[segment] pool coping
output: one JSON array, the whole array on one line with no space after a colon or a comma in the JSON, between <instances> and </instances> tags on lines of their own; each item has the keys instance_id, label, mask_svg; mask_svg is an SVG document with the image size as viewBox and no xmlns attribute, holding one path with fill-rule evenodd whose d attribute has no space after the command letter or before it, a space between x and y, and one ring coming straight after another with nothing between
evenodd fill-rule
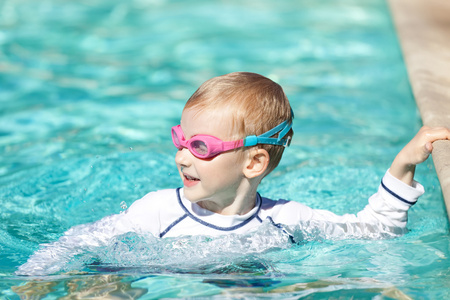
<instances>
[{"instance_id":1,"label":"pool coping","mask_svg":"<svg viewBox=\"0 0 450 300\"><path fill-rule=\"evenodd\" d=\"M424 125L431 126L444 126L450 128L450 38L450 1L430 0L426 1L420 0L387 0L390 9L400 42L410 82L417 105ZM448 216L450 221L450 141L435 141L432 157L442 190Z\"/></svg>"}]
</instances>

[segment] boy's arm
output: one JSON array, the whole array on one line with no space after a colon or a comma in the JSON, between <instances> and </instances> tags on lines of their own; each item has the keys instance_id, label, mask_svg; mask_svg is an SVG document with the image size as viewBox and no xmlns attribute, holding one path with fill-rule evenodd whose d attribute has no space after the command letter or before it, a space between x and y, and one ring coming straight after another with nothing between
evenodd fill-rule
<instances>
[{"instance_id":1,"label":"boy's arm","mask_svg":"<svg viewBox=\"0 0 450 300\"><path fill-rule=\"evenodd\" d=\"M393 176L407 184L412 186L416 165L425 161L431 153L433 149L432 143L437 140L450 140L450 129L443 127L434 127L434 128L423 126L416 135L398 154L391 165L390 172Z\"/></svg>"},{"instance_id":2,"label":"boy's arm","mask_svg":"<svg viewBox=\"0 0 450 300\"><path fill-rule=\"evenodd\" d=\"M322 238L332 239L353 238L367 238L374 239L395 237L406 233L407 217L407 213L410 207L415 204L418 198L422 195L424 191L423 187L419 183L415 182L410 186L391 175L389 171L387 171L376 193L370 197L367 205L359 212L355 214L349 214L339 215L327 210L310 208L299 203L289 203L290 206L284 212L286 215L279 218L289 220L288 224L294 224L293 233L298 228L294 225L299 223L301 232L308 234L312 232Z\"/></svg>"},{"instance_id":3,"label":"boy's arm","mask_svg":"<svg viewBox=\"0 0 450 300\"><path fill-rule=\"evenodd\" d=\"M348 214L340 216L328 211L308 208L302 208L299 219L308 221L310 226L315 224L318 229L330 237L336 238L353 236L358 237L368 237L377 238L402 234L406 228L408 210L424 192L423 187L413 180L416 165L425 161L433 150L432 143L437 140L450 140L450 130L444 127L432 128L423 126L416 135L400 152L394 160L391 167L386 173L381 182L378 192L369 199L369 204L356 215Z\"/></svg>"},{"instance_id":4,"label":"boy's arm","mask_svg":"<svg viewBox=\"0 0 450 300\"><path fill-rule=\"evenodd\" d=\"M143 230L156 236L159 221L157 209L152 209L153 205L152 196L157 193L149 193L141 199L135 202L124 212L120 214L111 215L92 223L77 225L68 230L64 234L59 240L52 243L42 245L40 249L31 256L26 263L19 267L15 274L20 275L44 275L51 274L62 271L74 256L89 251L96 251L96 247L103 246L110 242L113 237L129 232L136 232L140 233ZM160 192L162 200L166 194Z\"/></svg>"},{"instance_id":5,"label":"boy's arm","mask_svg":"<svg viewBox=\"0 0 450 300\"><path fill-rule=\"evenodd\" d=\"M63 270L67 263L75 256L89 249L93 249L103 244L118 232L114 228L114 224L119 215L112 215L93 223L78 225L71 228L57 241L47 244L41 245L41 248L32 255L25 264L21 265L16 272L17 275L46 275L55 273Z\"/></svg>"}]
</instances>

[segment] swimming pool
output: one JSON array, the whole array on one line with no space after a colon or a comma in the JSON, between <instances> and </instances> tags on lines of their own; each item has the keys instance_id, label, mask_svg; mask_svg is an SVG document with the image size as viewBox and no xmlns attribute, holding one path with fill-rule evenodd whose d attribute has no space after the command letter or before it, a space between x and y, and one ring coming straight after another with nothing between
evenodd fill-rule
<instances>
[{"instance_id":1,"label":"swimming pool","mask_svg":"<svg viewBox=\"0 0 450 300\"><path fill-rule=\"evenodd\" d=\"M204 80L217 75L242 70L260 73L277 81L285 88L295 112L295 138L276 171L263 181L260 191L266 197L294 199L314 207L341 213L358 211L376 189L382 176L394 157L421 125L411 93L398 44L385 3L378 0L360 1L288 1L281 3L270 1L117 1L23 1L5 1L0 6L0 150L0 214L0 289L4 298L19 299L19 295L48 295L48 299L106 293L147 298L206 297L219 299L232 297L249 298L353 297L368 298L377 296L443 299L450 294L449 229L438 181L430 161L420 166L416 177L428 191L409 213L409 233L400 238L389 240L330 240L305 231L305 242L294 246L287 245L273 232L266 249L248 249L248 245L228 237L212 239L202 237L158 240L131 235L121 237L116 248L88 249L85 254L68 262L63 271L84 270L84 274L65 273L37 278L16 277L13 273L42 243L54 241L71 226L96 220L106 215L118 213L149 191L181 185L173 160L175 151L169 136L171 126L178 123L184 102ZM104 265L83 266L94 257L101 257Z\"/></svg>"}]
</instances>

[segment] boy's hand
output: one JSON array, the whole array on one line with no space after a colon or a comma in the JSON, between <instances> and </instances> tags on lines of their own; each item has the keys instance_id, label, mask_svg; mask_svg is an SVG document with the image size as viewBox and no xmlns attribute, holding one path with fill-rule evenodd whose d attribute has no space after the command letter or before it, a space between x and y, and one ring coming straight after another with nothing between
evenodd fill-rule
<instances>
[{"instance_id":1,"label":"boy's hand","mask_svg":"<svg viewBox=\"0 0 450 300\"><path fill-rule=\"evenodd\" d=\"M425 161L431 153L433 149L432 143L437 140L450 140L450 129L443 127L434 127L434 128L423 126L416 135L398 154L391 165L390 172L393 176L410 185L412 184L416 165Z\"/></svg>"}]
</instances>

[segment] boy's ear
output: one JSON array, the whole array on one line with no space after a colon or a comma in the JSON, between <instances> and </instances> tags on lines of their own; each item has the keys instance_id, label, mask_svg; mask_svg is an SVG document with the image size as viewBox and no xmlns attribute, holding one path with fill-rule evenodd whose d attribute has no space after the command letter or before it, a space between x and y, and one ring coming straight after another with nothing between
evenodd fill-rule
<instances>
[{"instance_id":1,"label":"boy's ear","mask_svg":"<svg viewBox=\"0 0 450 300\"><path fill-rule=\"evenodd\" d=\"M268 152L264 149L255 148L250 150L249 155L248 161L243 170L244 174L247 178L254 178L264 174L268 166L270 160L270 156Z\"/></svg>"}]
</instances>

